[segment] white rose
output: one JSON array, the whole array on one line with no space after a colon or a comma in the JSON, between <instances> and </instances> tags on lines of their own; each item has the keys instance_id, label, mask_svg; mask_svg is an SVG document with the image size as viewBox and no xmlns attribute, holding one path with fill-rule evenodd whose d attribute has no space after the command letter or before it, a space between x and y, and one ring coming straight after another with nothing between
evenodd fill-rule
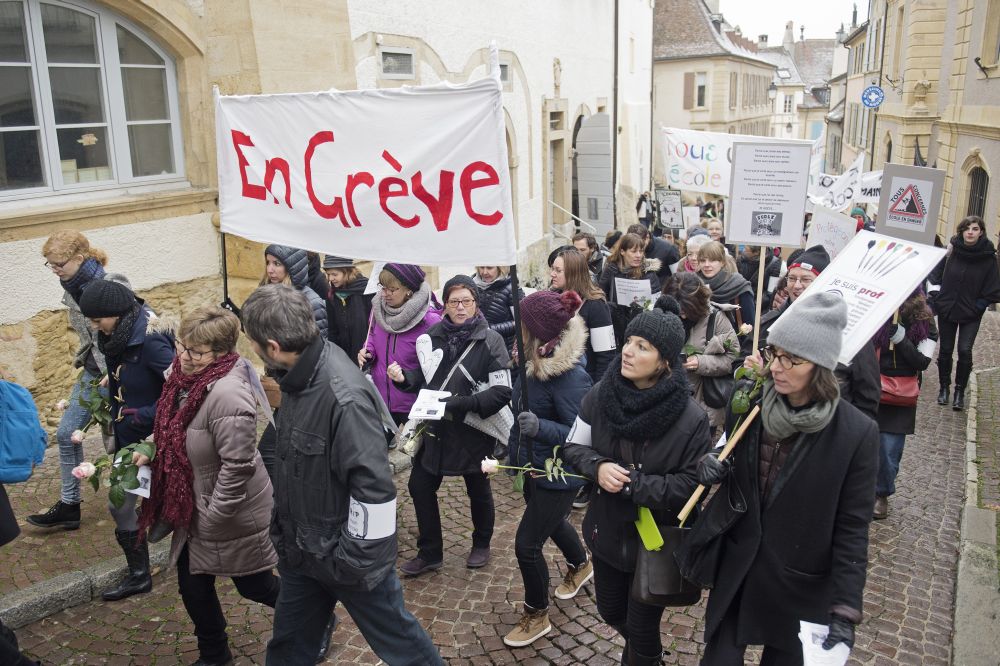
<instances>
[{"instance_id":1,"label":"white rose","mask_svg":"<svg viewBox=\"0 0 1000 666\"><path fill-rule=\"evenodd\" d=\"M88 479L93 476L96 471L96 467L90 462L84 462L73 469L72 473L75 478L83 480L84 479Z\"/></svg>"},{"instance_id":2,"label":"white rose","mask_svg":"<svg viewBox=\"0 0 1000 666\"><path fill-rule=\"evenodd\" d=\"M499 466L498 460L487 457L482 460L481 465L481 469L484 474L490 474L498 472L498 464Z\"/></svg>"},{"instance_id":3,"label":"white rose","mask_svg":"<svg viewBox=\"0 0 1000 666\"><path fill-rule=\"evenodd\" d=\"M85 433L81 430L75 430L71 436L71 442L75 444L82 444L85 437Z\"/></svg>"}]
</instances>

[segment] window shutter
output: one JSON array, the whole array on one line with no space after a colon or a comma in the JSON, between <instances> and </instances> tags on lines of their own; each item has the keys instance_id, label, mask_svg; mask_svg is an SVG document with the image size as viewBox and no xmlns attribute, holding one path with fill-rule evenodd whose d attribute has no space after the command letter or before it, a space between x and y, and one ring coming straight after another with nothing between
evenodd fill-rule
<instances>
[{"instance_id":1,"label":"window shutter","mask_svg":"<svg viewBox=\"0 0 1000 666\"><path fill-rule=\"evenodd\" d=\"M695 77L694 73L689 72L684 74L683 106L685 110L693 109L694 104L694 89Z\"/></svg>"}]
</instances>

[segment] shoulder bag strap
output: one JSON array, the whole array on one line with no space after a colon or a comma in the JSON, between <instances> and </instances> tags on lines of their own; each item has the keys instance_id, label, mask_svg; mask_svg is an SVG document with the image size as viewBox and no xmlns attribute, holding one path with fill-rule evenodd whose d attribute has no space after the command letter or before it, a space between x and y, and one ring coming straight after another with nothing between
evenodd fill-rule
<instances>
[{"instance_id":1,"label":"shoulder bag strap","mask_svg":"<svg viewBox=\"0 0 1000 666\"><path fill-rule=\"evenodd\" d=\"M458 358L443 381L438 390L443 390L448 384L456 371L475 345L478 340L472 340L467 346L463 352Z\"/></svg>"}]
</instances>

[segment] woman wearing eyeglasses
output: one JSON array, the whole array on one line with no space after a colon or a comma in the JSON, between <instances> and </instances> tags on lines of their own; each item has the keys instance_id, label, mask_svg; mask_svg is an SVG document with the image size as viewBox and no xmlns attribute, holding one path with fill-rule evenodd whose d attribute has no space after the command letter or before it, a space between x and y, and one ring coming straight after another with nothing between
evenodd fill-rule
<instances>
[{"instance_id":1,"label":"woman wearing eyeglasses","mask_svg":"<svg viewBox=\"0 0 1000 666\"><path fill-rule=\"evenodd\" d=\"M481 472L481 459L493 456L496 440L468 424L465 417L470 414L486 419L500 412L511 398L510 361L503 338L491 328L478 308L478 289L470 277L458 274L444 285L445 316L416 341L421 352L419 369L409 369L393 362L388 369L389 377L401 388L415 393L424 388L451 393L444 401L445 413L441 420L428 420L421 447L414 459L408 484L418 524L417 555L400 566L402 574L413 576L441 568L443 561L443 542L437 492L445 476L463 476L469 497L473 527L471 550L466 562L468 569L481 568L489 562L495 515L493 499L489 478Z\"/></svg>"},{"instance_id":2,"label":"woman wearing eyeglasses","mask_svg":"<svg viewBox=\"0 0 1000 666\"><path fill-rule=\"evenodd\" d=\"M73 360L73 367L82 371L73 386L56 434L60 462L61 490L59 499L47 512L28 516L26 521L37 527L49 528L60 527L68 531L79 528L81 517L80 509L81 497L80 481L72 476L72 470L84 460L83 444L72 441L73 432L82 429L90 420L89 411L79 403L82 396L84 402L91 397L92 384L107 373L105 359L97 345L97 332L80 310L79 301L83 289L94 280L103 279L129 285L127 278L123 275L104 271L108 258L105 251L92 247L84 235L74 230L61 230L49 237L42 248L46 268L54 273L64 291L62 301L67 306L70 325L79 337L79 344Z\"/></svg>"},{"instance_id":3,"label":"woman wearing eyeglasses","mask_svg":"<svg viewBox=\"0 0 1000 666\"><path fill-rule=\"evenodd\" d=\"M158 540L156 533L164 524L173 529L169 561L177 567L179 593L195 628L200 665L219 665L232 663L225 620L215 587L216 576L231 577L240 596L274 608L281 585L272 571L278 560L269 536L273 489L255 445L258 407L266 408L266 400L252 365L235 352L241 324L234 314L215 305L192 310L179 324L175 356L157 406L154 434L158 450L152 462L151 496L144 502L139 531L152 527L149 540ZM145 457L134 453L136 464L150 463Z\"/></svg>"},{"instance_id":4,"label":"woman wearing eyeglasses","mask_svg":"<svg viewBox=\"0 0 1000 666\"><path fill-rule=\"evenodd\" d=\"M687 577L711 588L706 613L704 666L742 664L747 645L764 645L762 663L801 663L800 620L830 626L824 649L843 643L853 647L855 626L861 621L867 558L869 524L872 518L879 445L876 423L839 396L839 385L834 375L847 316L846 304L834 293L808 295L770 327L759 414L726 462L720 463L714 454L706 454L698 464L698 479L703 485L722 484L697 521L680 555L681 568ZM731 435L740 416L729 411L725 430Z\"/></svg>"},{"instance_id":5,"label":"woman wearing eyeglasses","mask_svg":"<svg viewBox=\"0 0 1000 666\"><path fill-rule=\"evenodd\" d=\"M404 370L417 370L419 366L416 349L416 340L442 319L439 311L434 307L433 294L422 269L416 265L387 263L379 275L380 288L372 302L373 319L366 345L358 354L358 364L364 369L369 367L374 384L397 425L405 423L416 396L404 391L394 384L388 374L388 368L394 363Z\"/></svg>"},{"instance_id":6,"label":"woman wearing eyeglasses","mask_svg":"<svg viewBox=\"0 0 1000 666\"><path fill-rule=\"evenodd\" d=\"M149 438L153 434L157 403L164 385L164 372L174 360L173 336L164 323L125 286L108 280L93 280L82 292L79 303L82 314L90 320L97 331L97 343L107 362L111 411L116 450ZM111 601L150 591L152 586L147 545L144 539L140 539L136 509L137 495L128 493L121 507L108 505L116 525L116 538L126 557L130 573L119 585L104 591L102 599Z\"/></svg>"}]
</instances>

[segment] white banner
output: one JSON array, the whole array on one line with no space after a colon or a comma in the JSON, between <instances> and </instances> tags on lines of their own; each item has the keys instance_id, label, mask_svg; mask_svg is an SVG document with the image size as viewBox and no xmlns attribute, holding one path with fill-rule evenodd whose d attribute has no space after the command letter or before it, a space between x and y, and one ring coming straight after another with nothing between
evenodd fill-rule
<instances>
[{"instance_id":1,"label":"white banner","mask_svg":"<svg viewBox=\"0 0 1000 666\"><path fill-rule=\"evenodd\" d=\"M216 117L221 230L256 241L271 242L352 258L431 265L454 263L457 256L470 265L510 265L517 261L500 83L498 78L490 77L466 84L355 91L216 97Z\"/></svg>"},{"instance_id":2,"label":"white banner","mask_svg":"<svg viewBox=\"0 0 1000 666\"><path fill-rule=\"evenodd\" d=\"M877 204L880 199L883 170L871 172L864 172L861 177L860 187L854 198L855 203L860 204L864 204L868 203Z\"/></svg>"},{"instance_id":3,"label":"white banner","mask_svg":"<svg viewBox=\"0 0 1000 666\"><path fill-rule=\"evenodd\" d=\"M832 259L836 257L848 244L855 236L857 224L855 219L822 206L815 206L809 228L809 232L806 247L821 245L826 249Z\"/></svg>"},{"instance_id":4,"label":"white banner","mask_svg":"<svg viewBox=\"0 0 1000 666\"><path fill-rule=\"evenodd\" d=\"M734 142L781 143L804 143L797 140L661 127L660 136L660 146L664 161L664 170L667 186L671 189L729 196L732 158L732 147Z\"/></svg>"},{"instance_id":5,"label":"white banner","mask_svg":"<svg viewBox=\"0 0 1000 666\"><path fill-rule=\"evenodd\" d=\"M815 205L821 205L836 211L841 211L848 207L854 200L860 185L864 159L864 152L858 156L853 164L843 173L830 182L832 177L826 174L821 174L819 187L810 192L810 201Z\"/></svg>"},{"instance_id":6,"label":"white banner","mask_svg":"<svg viewBox=\"0 0 1000 666\"><path fill-rule=\"evenodd\" d=\"M905 241L861 230L793 304L790 311L813 294L824 291L835 292L845 299L848 310L848 321L843 333L840 362L847 364L893 314L946 253L945 249Z\"/></svg>"}]
</instances>

